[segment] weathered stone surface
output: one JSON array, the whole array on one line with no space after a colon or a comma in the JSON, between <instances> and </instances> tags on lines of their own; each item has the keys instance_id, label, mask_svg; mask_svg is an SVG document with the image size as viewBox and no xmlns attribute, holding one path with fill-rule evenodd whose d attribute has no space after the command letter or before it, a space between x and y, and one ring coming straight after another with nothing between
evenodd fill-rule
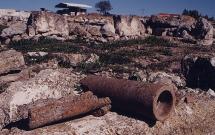
<instances>
[{"instance_id":1,"label":"weathered stone surface","mask_svg":"<svg viewBox=\"0 0 215 135\"><path fill-rule=\"evenodd\" d=\"M157 83L159 82L171 84L173 83L178 87L182 87L186 85L186 84L180 77L173 74L168 74L164 72L157 72L149 74L149 78L148 76L147 81L151 82L152 83Z\"/></svg>"},{"instance_id":2,"label":"weathered stone surface","mask_svg":"<svg viewBox=\"0 0 215 135\"><path fill-rule=\"evenodd\" d=\"M190 40L194 39L193 38L186 30L183 30L181 34L182 38Z\"/></svg>"},{"instance_id":3,"label":"weathered stone surface","mask_svg":"<svg viewBox=\"0 0 215 135\"><path fill-rule=\"evenodd\" d=\"M184 75L186 79L187 86L194 88L201 88L206 90L210 88L214 89L215 87L215 77L214 79L215 73L215 60L214 56L207 55L201 56L192 55L188 55L184 57L181 64L182 72Z\"/></svg>"},{"instance_id":4,"label":"weathered stone surface","mask_svg":"<svg viewBox=\"0 0 215 135\"><path fill-rule=\"evenodd\" d=\"M25 70L20 71L20 73L9 74L5 76L0 76L0 85L5 84L12 82L23 80L29 79L30 77L28 69L23 69Z\"/></svg>"},{"instance_id":5,"label":"weathered stone surface","mask_svg":"<svg viewBox=\"0 0 215 135\"><path fill-rule=\"evenodd\" d=\"M90 54L85 61L87 63L94 63L99 60L99 56L95 54Z\"/></svg>"},{"instance_id":6,"label":"weathered stone surface","mask_svg":"<svg viewBox=\"0 0 215 135\"><path fill-rule=\"evenodd\" d=\"M100 31L101 27L99 26L88 26L87 31L93 36L98 36L99 37L100 36L101 38L101 32Z\"/></svg>"},{"instance_id":7,"label":"weathered stone surface","mask_svg":"<svg viewBox=\"0 0 215 135\"><path fill-rule=\"evenodd\" d=\"M1 36L2 37L10 37L14 35L20 35L26 32L27 26L26 28L27 25L23 22L24 23L18 22L16 23L11 25L7 28L2 31Z\"/></svg>"},{"instance_id":8,"label":"weathered stone surface","mask_svg":"<svg viewBox=\"0 0 215 135\"><path fill-rule=\"evenodd\" d=\"M193 18L188 16L170 17L153 16L147 21L147 25L149 25L153 30L153 34L160 36L173 36L185 38L192 38L192 36L188 36L189 34L187 33L191 33L191 31L195 28L196 20Z\"/></svg>"},{"instance_id":9,"label":"weathered stone surface","mask_svg":"<svg viewBox=\"0 0 215 135\"><path fill-rule=\"evenodd\" d=\"M95 15L89 14L90 15L70 16L64 16L52 13L46 12L33 12L28 22L28 27L27 31L29 36L49 36L56 35L53 38L59 39L61 37L66 37L62 39L69 39L69 36L75 36L92 41L97 41L104 42L117 40L121 40L139 37L142 37L146 34L161 36L171 36L183 38L190 41L196 41L197 39L199 44L207 45L211 45L213 41L212 39L213 35L213 30L210 23L206 20L197 20L189 16L167 17L153 16L147 19L142 17L134 16L110 16L108 17L99 15Z\"/></svg>"},{"instance_id":10,"label":"weathered stone surface","mask_svg":"<svg viewBox=\"0 0 215 135\"><path fill-rule=\"evenodd\" d=\"M90 37L90 33L86 30L86 28L78 24L73 24L75 25L70 26L70 35L76 35L82 37Z\"/></svg>"},{"instance_id":11,"label":"weathered stone surface","mask_svg":"<svg viewBox=\"0 0 215 135\"><path fill-rule=\"evenodd\" d=\"M59 62L62 63L67 63L67 64L72 66L76 66L80 63L84 61L89 57L83 54L81 54L75 53L77 54L73 54L69 53L71 54L59 53L54 53L54 57L55 56L57 57Z\"/></svg>"},{"instance_id":12,"label":"weathered stone surface","mask_svg":"<svg viewBox=\"0 0 215 135\"><path fill-rule=\"evenodd\" d=\"M145 28L143 24L138 17L132 16L115 16L114 19L115 27L117 35L118 33L121 36L139 36L144 34L145 32Z\"/></svg>"},{"instance_id":13,"label":"weathered stone surface","mask_svg":"<svg viewBox=\"0 0 215 135\"><path fill-rule=\"evenodd\" d=\"M183 38L188 40L192 40L196 39L198 42L198 44L207 45L211 45L213 42L213 27L211 23L210 22L203 18L201 18L197 20L189 16L182 16L184 15L177 17L170 17L152 16L147 23L153 30L153 34L155 35L162 36L166 36L166 35L170 36L174 36Z\"/></svg>"},{"instance_id":14,"label":"weathered stone surface","mask_svg":"<svg viewBox=\"0 0 215 135\"><path fill-rule=\"evenodd\" d=\"M194 35L197 40L201 40L199 42L199 44L208 45L212 45L213 41L213 27L211 23L205 19L204 18L200 18L197 22L196 26L194 30Z\"/></svg>"},{"instance_id":15,"label":"weathered stone surface","mask_svg":"<svg viewBox=\"0 0 215 135\"><path fill-rule=\"evenodd\" d=\"M153 32L152 28L148 26L146 30L146 33L150 35L153 33Z\"/></svg>"},{"instance_id":16,"label":"weathered stone surface","mask_svg":"<svg viewBox=\"0 0 215 135\"><path fill-rule=\"evenodd\" d=\"M12 41L16 42L17 41L21 40L23 38L19 35L15 35L14 37L13 35Z\"/></svg>"},{"instance_id":17,"label":"weathered stone surface","mask_svg":"<svg viewBox=\"0 0 215 135\"><path fill-rule=\"evenodd\" d=\"M179 27L183 27L191 30L192 28L195 24L196 20L194 18L187 16L181 16L177 18L175 17L164 17L156 16L152 16L147 23L152 27L155 28L155 27L166 28Z\"/></svg>"},{"instance_id":18,"label":"weathered stone surface","mask_svg":"<svg viewBox=\"0 0 215 135\"><path fill-rule=\"evenodd\" d=\"M0 118L0 128L2 128L6 125L12 122L19 121L17 120L23 119L23 115L22 117L23 112L17 111L18 106L31 103L36 101L40 99L44 99L53 98L57 99L69 94L74 94L75 86L79 80L79 77L75 74L73 73L69 70L64 69L54 70L49 69L41 71L36 77L35 77L27 81L22 81L11 83L11 84L7 89L7 90L0 95L1 100L0 101L0 107L1 105L0 113L1 117Z\"/></svg>"},{"instance_id":19,"label":"weathered stone surface","mask_svg":"<svg viewBox=\"0 0 215 135\"><path fill-rule=\"evenodd\" d=\"M132 117L128 117L124 114L120 115L114 112L110 112L104 116L100 117L87 116L82 118L54 125L37 129L30 131L25 131L17 129L12 129L10 132L11 135L21 135L44 134L50 134L81 135L131 135L129 134L139 135L162 134L162 135L169 134L181 135L182 134L214 134L214 119L212 119L214 115L214 106L215 108L214 100L209 100L209 98L202 97L193 104L187 104L183 102L183 98L178 100L180 103L176 106L174 115L168 119L164 122L157 122L153 124L152 123L148 125L147 122L139 118L136 119ZM199 97L195 94L193 98L197 98Z\"/></svg>"},{"instance_id":20,"label":"weathered stone surface","mask_svg":"<svg viewBox=\"0 0 215 135\"><path fill-rule=\"evenodd\" d=\"M64 16L53 13L47 12L33 12L30 17L28 21L28 27L29 35L33 35L34 34L33 30L34 32L35 30L35 34L40 34L45 33L49 35L57 35L68 36L69 34L69 30L67 21L65 17ZM31 29L33 28L34 30Z\"/></svg>"},{"instance_id":21,"label":"weathered stone surface","mask_svg":"<svg viewBox=\"0 0 215 135\"><path fill-rule=\"evenodd\" d=\"M215 27L213 30L213 38L215 38Z\"/></svg>"},{"instance_id":22,"label":"weathered stone surface","mask_svg":"<svg viewBox=\"0 0 215 135\"><path fill-rule=\"evenodd\" d=\"M115 35L115 28L113 24L109 23L106 24L101 28L101 32L104 36L109 37L111 37Z\"/></svg>"},{"instance_id":23,"label":"weathered stone surface","mask_svg":"<svg viewBox=\"0 0 215 135\"><path fill-rule=\"evenodd\" d=\"M12 70L17 70L21 68L25 65L24 57L23 57L22 53L18 52L14 50L10 50L6 51L0 52L0 74L6 73L11 71Z\"/></svg>"},{"instance_id":24,"label":"weathered stone surface","mask_svg":"<svg viewBox=\"0 0 215 135\"><path fill-rule=\"evenodd\" d=\"M50 53L46 52L40 52L42 51L38 52L28 52L27 54L32 57L43 57L48 55Z\"/></svg>"}]
</instances>

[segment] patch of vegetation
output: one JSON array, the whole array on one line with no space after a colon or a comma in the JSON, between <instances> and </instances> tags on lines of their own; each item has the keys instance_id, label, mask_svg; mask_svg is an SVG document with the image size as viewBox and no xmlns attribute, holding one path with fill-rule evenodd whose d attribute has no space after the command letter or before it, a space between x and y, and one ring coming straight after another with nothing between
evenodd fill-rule
<instances>
[{"instance_id":1,"label":"patch of vegetation","mask_svg":"<svg viewBox=\"0 0 215 135\"><path fill-rule=\"evenodd\" d=\"M54 52L78 52L80 49L81 48L70 41L65 41L65 42L54 39L50 39L43 37L37 40L29 39L23 39L19 41L15 41L10 43L9 47L19 51L27 52L32 51L37 51Z\"/></svg>"},{"instance_id":2,"label":"patch of vegetation","mask_svg":"<svg viewBox=\"0 0 215 135\"><path fill-rule=\"evenodd\" d=\"M78 69L79 70L83 72L84 73L89 73L96 72L101 69L102 65L99 61L95 61L97 62L92 62L88 63L84 62L79 63L77 67Z\"/></svg>"},{"instance_id":3,"label":"patch of vegetation","mask_svg":"<svg viewBox=\"0 0 215 135\"><path fill-rule=\"evenodd\" d=\"M167 67L169 67L172 62L173 61L163 61L165 62L155 63L151 64L147 66L147 69L153 71L167 71Z\"/></svg>"},{"instance_id":4,"label":"patch of vegetation","mask_svg":"<svg viewBox=\"0 0 215 135\"><path fill-rule=\"evenodd\" d=\"M110 51L118 49L118 48L131 46L140 45L159 46L164 46L168 47L176 45L175 44L170 42L169 40L154 36L150 36L143 39L134 39L126 40L116 41L111 43L97 44L91 44L89 47L93 49L108 50Z\"/></svg>"},{"instance_id":5,"label":"patch of vegetation","mask_svg":"<svg viewBox=\"0 0 215 135\"><path fill-rule=\"evenodd\" d=\"M47 55L45 56L26 56L24 57L25 59L26 64L29 65L39 64L42 63L47 62L52 59L53 59L55 58L51 55Z\"/></svg>"},{"instance_id":6,"label":"patch of vegetation","mask_svg":"<svg viewBox=\"0 0 215 135\"><path fill-rule=\"evenodd\" d=\"M158 51L163 55L168 56L173 56L173 53L171 49L167 48L164 48Z\"/></svg>"},{"instance_id":7,"label":"patch of vegetation","mask_svg":"<svg viewBox=\"0 0 215 135\"><path fill-rule=\"evenodd\" d=\"M131 61L131 59L127 56L124 54L117 53L113 53L111 54L108 53L101 55L99 60L100 60L101 63L108 64L121 64L119 65L130 63Z\"/></svg>"},{"instance_id":8,"label":"patch of vegetation","mask_svg":"<svg viewBox=\"0 0 215 135\"><path fill-rule=\"evenodd\" d=\"M169 40L154 36L149 36L151 37L148 37L144 40L146 44L150 45L151 46L163 46L170 47L174 45L174 43L171 43Z\"/></svg>"}]
</instances>

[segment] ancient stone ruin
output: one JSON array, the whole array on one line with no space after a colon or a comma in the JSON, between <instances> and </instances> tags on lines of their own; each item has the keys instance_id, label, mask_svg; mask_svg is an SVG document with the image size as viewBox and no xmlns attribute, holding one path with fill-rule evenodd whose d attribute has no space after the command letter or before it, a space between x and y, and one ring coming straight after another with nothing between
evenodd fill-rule
<instances>
[{"instance_id":1,"label":"ancient stone ruin","mask_svg":"<svg viewBox=\"0 0 215 135\"><path fill-rule=\"evenodd\" d=\"M137 135L150 134L215 134L214 118L215 100L215 90L214 33L213 22L203 18L196 19L189 16L170 14L159 14L148 17L143 16L109 15L105 16L96 13L73 15L58 14L47 10L28 12L12 10L0 10L0 110L0 135L62 134L77 135L122 135L133 134Z\"/></svg>"},{"instance_id":2,"label":"ancient stone ruin","mask_svg":"<svg viewBox=\"0 0 215 135\"><path fill-rule=\"evenodd\" d=\"M148 35L165 36L176 37L194 43L205 45L211 45L213 42L213 28L212 24L205 19L202 18L197 20L191 17L187 16L179 16L178 18L166 17L154 16L146 18L147 17L133 16L122 16L118 15L110 16L102 16L98 14L94 14L75 16L66 16L57 14L51 12L41 11L39 12L33 12L28 19L28 23L24 22L20 23L16 23L10 26L2 32L1 36L6 43L10 43L7 41L15 40L15 41L19 40L23 38L28 39L43 36L53 37L54 38L64 40L73 39L78 37L84 39L95 41L103 42L119 40L138 38L142 38Z\"/></svg>"}]
</instances>

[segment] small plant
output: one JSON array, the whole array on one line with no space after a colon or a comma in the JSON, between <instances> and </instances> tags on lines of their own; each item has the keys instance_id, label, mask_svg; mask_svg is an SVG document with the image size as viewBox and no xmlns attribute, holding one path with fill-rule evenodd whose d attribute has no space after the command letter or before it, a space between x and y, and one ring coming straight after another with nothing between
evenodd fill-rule
<instances>
[{"instance_id":1,"label":"small plant","mask_svg":"<svg viewBox=\"0 0 215 135\"><path fill-rule=\"evenodd\" d=\"M83 73L96 72L100 69L102 65L101 64L99 61L95 61L97 62L92 62L88 63L84 62L79 63L77 67L78 69L79 70L83 72Z\"/></svg>"},{"instance_id":2,"label":"small plant","mask_svg":"<svg viewBox=\"0 0 215 135\"><path fill-rule=\"evenodd\" d=\"M25 39L19 41L11 42L11 45L10 43L9 47L19 51L27 52L32 51L37 51L54 52L79 52L80 48L78 45L76 45L70 41L66 41L64 42L53 39L43 38L39 38L39 40Z\"/></svg>"},{"instance_id":3,"label":"small plant","mask_svg":"<svg viewBox=\"0 0 215 135\"><path fill-rule=\"evenodd\" d=\"M129 63L130 62L131 62L130 58L128 56L122 55L118 53L114 53L110 54L104 54L100 56L100 62L106 64L120 64L120 65Z\"/></svg>"},{"instance_id":4,"label":"small plant","mask_svg":"<svg viewBox=\"0 0 215 135\"><path fill-rule=\"evenodd\" d=\"M172 53L171 49L168 48L164 48L160 50L161 54L162 54L166 56L173 56L173 51Z\"/></svg>"},{"instance_id":5,"label":"small plant","mask_svg":"<svg viewBox=\"0 0 215 135\"><path fill-rule=\"evenodd\" d=\"M116 41L111 43L99 44L91 44L89 47L93 49L100 50L107 50L112 51L117 49L121 47L125 47L139 45L144 45L157 46L161 46L170 47L174 45L174 43L171 43L169 40L161 38L155 36L152 36L148 37L144 39L134 39L126 40Z\"/></svg>"},{"instance_id":6,"label":"small plant","mask_svg":"<svg viewBox=\"0 0 215 135\"><path fill-rule=\"evenodd\" d=\"M54 57L50 55L45 55L47 56L25 56L25 61L27 65L31 65L38 64L42 63L47 62L52 59L54 59Z\"/></svg>"},{"instance_id":7,"label":"small plant","mask_svg":"<svg viewBox=\"0 0 215 135\"><path fill-rule=\"evenodd\" d=\"M149 36L151 37L147 37L145 40L145 43L152 46L165 46L169 47L175 45L168 40L154 36Z\"/></svg>"}]
</instances>

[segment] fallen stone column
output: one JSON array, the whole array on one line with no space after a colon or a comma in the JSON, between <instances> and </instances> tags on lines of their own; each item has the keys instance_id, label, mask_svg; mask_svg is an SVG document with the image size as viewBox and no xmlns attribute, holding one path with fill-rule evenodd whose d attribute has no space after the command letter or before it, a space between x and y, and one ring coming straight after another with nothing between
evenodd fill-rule
<instances>
[{"instance_id":1,"label":"fallen stone column","mask_svg":"<svg viewBox=\"0 0 215 135\"><path fill-rule=\"evenodd\" d=\"M106 96L111 98L113 106L115 104L117 104L121 106L121 107L128 108L133 112L137 112L155 120L163 121L168 118L174 107L176 98L175 97L175 92L174 92L176 88L174 85L157 83L158 84L153 84L141 83L136 81L126 80L122 80L97 76L89 76L82 80L81 79L81 84L85 90L90 90L95 94L99 95L100 96Z\"/></svg>"},{"instance_id":2,"label":"fallen stone column","mask_svg":"<svg viewBox=\"0 0 215 135\"><path fill-rule=\"evenodd\" d=\"M98 98L91 92L87 92L83 94L82 95L73 97L69 96L70 97L64 97L58 100L49 100L49 101L42 104L35 105L30 108L28 113L29 117L29 123L28 125L30 129L32 129L40 127L54 123L60 121L65 120L88 113L95 111L98 112L95 114L101 114L101 112L105 112L109 106L111 102L109 98Z\"/></svg>"}]
</instances>

